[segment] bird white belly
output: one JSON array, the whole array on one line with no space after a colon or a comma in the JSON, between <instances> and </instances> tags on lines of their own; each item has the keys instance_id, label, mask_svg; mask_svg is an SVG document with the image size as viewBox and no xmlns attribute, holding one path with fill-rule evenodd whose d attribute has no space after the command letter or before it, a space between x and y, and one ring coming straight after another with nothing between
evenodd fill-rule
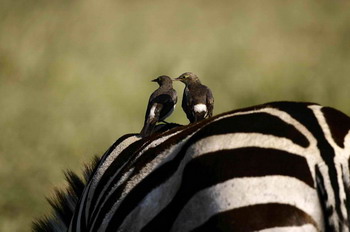
<instances>
[{"instance_id":1,"label":"bird white belly","mask_svg":"<svg viewBox=\"0 0 350 232\"><path fill-rule=\"evenodd\" d=\"M207 106L204 104L197 104L195 105L194 106L194 111L198 113L202 112L206 112L207 110Z\"/></svg>"}]
</instances>

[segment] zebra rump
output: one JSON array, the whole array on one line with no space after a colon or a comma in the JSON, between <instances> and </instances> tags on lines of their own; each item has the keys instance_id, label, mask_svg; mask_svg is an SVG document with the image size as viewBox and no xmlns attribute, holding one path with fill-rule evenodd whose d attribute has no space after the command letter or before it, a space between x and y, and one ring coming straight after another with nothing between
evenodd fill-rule
<instances>
[{"instance_id":1,"label":"zebra rump","mask_svg":"<svg viewBox=\"0 0 350 232\"><path fill-rule=\"evenodd\" d=\"M221 114L186 126L164 126L160 132L143 139L137 134L124 135L114 143L88 173L89 177L78 184L70 178L71 190L59 194L59 199L75 199L72 201L54 201L53 207L56 211L52 216L35 224L34 231L206 231L349 231L350 195L349 167L350 147L350 118L338 110L311 103L285 102L274 102Z\"/></svg>"}]
</instances>

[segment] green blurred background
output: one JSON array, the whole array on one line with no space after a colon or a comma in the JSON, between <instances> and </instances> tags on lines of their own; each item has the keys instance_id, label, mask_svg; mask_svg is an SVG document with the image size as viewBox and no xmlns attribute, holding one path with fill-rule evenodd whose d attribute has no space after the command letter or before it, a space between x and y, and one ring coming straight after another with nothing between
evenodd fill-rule
<instances>
[{"instance_id":1,"label":"green blurred background","mask_svg":"<svg viewBox=\"0 0 350 232\"><path fill-rule=\"evenodd\" d=\"M185 1L156 0L152 1L80 0L75 1L15 0L0 0L0 227L0 231L29 231L32 220L50 211L45 196L51 196L53 187L65 187L63 171L68 168L80 172L84 163L88 163L93 155L101 155L117 138L126 133L140 131L149 95L158 86L149 80L164 74L175 77L186 71L191 71L199 75L203 83L212 89L215 99L215 114L237 108L279 100L311 101L335 107L350 114L350 26L349 1ZM167 121L188 123L178 103L177 110ZM174 83L181 103L183 83Z\"/></svg>"}]
</instances>

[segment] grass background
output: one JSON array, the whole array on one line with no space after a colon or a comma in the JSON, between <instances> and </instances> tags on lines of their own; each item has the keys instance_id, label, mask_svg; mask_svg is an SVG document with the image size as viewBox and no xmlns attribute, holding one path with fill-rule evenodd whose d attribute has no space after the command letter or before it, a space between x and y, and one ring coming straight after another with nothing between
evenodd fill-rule
<instances>
[{"instance_id":1,"label":"grass background","mask_svg":"<svg viewBox=\"0 0 350 232\"><path fill-rule=\"evenodd\" d=\"M99 0L58 1L32 0L0 0L0 227L0 231L30 231L31 220L50 211L45 197L51 195L54 187L64 187L63 170L69 168L79 172L84 163L88 163L92 156L102 154L117 138L126 133L140 131L149 95L157 86L149 80L163 74L175 77L186 71L191 71L199 75L203 83L212 89L215 99L215 114L237 108L279 100L311 101L335 107L350 114L350 26L349 1L280 1L276 0L260 1L210 1L206 0L188 1L183 0L175 1L161 0L147 1ZM177 110L167 121L187 123L179 103ZM174 83L181 101L183 87L182 83Z\"/></svg>"}]
</instances>

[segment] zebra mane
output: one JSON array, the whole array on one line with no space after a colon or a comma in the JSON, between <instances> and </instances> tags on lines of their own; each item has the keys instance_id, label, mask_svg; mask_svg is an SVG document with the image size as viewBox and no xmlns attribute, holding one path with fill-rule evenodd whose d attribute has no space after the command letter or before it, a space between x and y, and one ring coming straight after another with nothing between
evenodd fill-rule
<instances>
[{"instance_id":1,"label":"zebra mane","mask_svg":"<svg viewBox=\"0 0 350 232\"><path fill-rule=\"evenodd\" d=\"M58 232L67 231L74 213L75 208L77 204L83 193L85 187L99 166L99 163L114 150L117 145L127 137L133 135L139 135L137 134L127 134L122 136L104 153L102 157L95 156L89 165L85 165L82 178L77 174L69 170L65 172L65 178L68 184L65 190L61 190L56 188L54 191L54 196L47 199L49 203L53 209L51 215L38 219L33 222L32 231L37 232ZM175 123L157 124L153 135L145 139L150 139L176 127L180 127L181 125Z\"/></svg>"},{"instance_id":2,"label":"zebra mane","mask_svg":"<svg viewBox=\"0 0 350 232\"><path fill-rule=\"evenodd\" d=\"M55 188L54 192L54 196L47 199L53 210L51 214L35 221L33 223L32 231L41 232L53 232L66 231L68 228L76 206L80 198L87 183L98 165L100 158L95 156L90 164L86 165L83 172L83 177L81 177L72 171L65 171L65 178L68 184L68 186L63 190Z\"/></svg>"}]
</instances>

